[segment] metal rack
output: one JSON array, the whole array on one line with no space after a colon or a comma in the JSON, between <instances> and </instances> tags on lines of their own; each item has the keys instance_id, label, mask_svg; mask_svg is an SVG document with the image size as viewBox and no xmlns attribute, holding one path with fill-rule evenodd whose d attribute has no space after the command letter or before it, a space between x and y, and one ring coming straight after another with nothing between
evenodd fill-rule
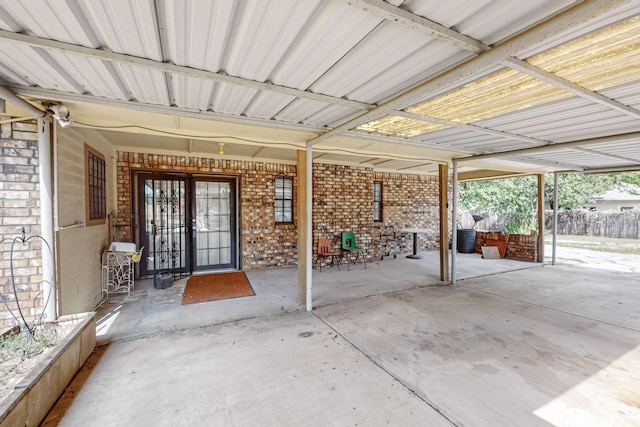
<instances>
[{"instance_id":1,"label":"metal rack","mask_svg":"<svg viewBox=\"0 0 640 427\"><path fill-rule=\"evenodd\" d=\"M384 260L384 256L390 256L392 255L394 259L397 258L397 231L395 226L388 226L384 227L379 227L379 256L380 260Z\"/></svg>"},{"instance_id":2,"label":"metal rack","mask_svg":"<svg viewBox=\"0 0 640 427\"><path fill-rule=\"evenodd\" d=\"M119 293L126 293L128 296L134 287L134 263L139 261L144 247L137 251L134 243L113 242L109 249L102 254L102 291L103 295L107 300L110 294Z\"/></svg>"}]
</instances>

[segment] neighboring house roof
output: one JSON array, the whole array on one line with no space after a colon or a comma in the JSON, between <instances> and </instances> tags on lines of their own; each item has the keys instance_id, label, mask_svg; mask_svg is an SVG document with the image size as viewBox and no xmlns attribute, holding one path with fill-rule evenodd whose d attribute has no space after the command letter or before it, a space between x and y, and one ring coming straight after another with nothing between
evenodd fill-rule
<instances>
[{"instance_id":1,"label":"neighboring house roof","mask_svg":"<svg viewBox=\"0 0 640 427\"><path fill-rule=\"evenodd\" d=\"M594 197L594 202L605 201L624 201L635 202L640 203L640 187L632 185L626 185L615 188L613 188L599 195Z\"/></svg>"}]
</instances>

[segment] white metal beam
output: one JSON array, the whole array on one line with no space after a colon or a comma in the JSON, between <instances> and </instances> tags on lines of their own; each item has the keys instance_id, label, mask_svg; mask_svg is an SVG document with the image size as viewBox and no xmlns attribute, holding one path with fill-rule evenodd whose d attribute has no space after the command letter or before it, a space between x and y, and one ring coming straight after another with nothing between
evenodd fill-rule
<instances>
[{"instance_id":1,"label":"white metal beam","mask_svg":"<svg viewBox=\"0 0 640 427\"><path fill-rule=\"evenodd\" d=\"M23 109L23 110L37 118L42 118L46 116L45 111L39 109L33 105L19 97L18 97L16 93L8 88L0 85L0 98L5 100L19 108Z\"/></svg>"},{"instance_id":2,"label":"white metal beam","mask_svg":"<svg viewBox=\"0 0 640 427\"><path fill-rule=\"evenodd\" d=\"M568 149L586 146L594 144L601 144L619 142L636 141L640 141L640 132L633 132L623 134L579 140L550 144L544 146L513 150L500 151L455 159L459 162L477 160L525 154L533 154L542 152L546 152L558 149Z\"/></svg>"},{"instance_id":3,"label":"white metal beam","mask_svg":"<svg viewBox=\"0 0 640 427\"><path fill-rule=\"evenodd\" d=\"M640 164L640 160L636 158L632 158L624 156L617 155L596 150L589 149L581 147L576 147L572 150L580 151L592 155L611 158L628 162Z\"/></svg>"},{"instance_id":4,"label":"white metal beam","mask_svg":"<svg viewBox=\"0 0 640 427\"><path fill-rule=\"evenodd\" d=\"M444 125L452 127L464 128L469 130L492 135L508 139L514 139L538 145L544 145L549 144L552 142L540 139L493 129L487 128L480 126L441 119L430 116L425 116L400 110L393 110L390 114L411 119Z\"/></svg>"},{"instance_id":5,"label":"white metal beam","mask_svg":"<svg viewBox=\"0 0 640 427\"><path fill-rule=\"evenodd\" d=\"M474 154L481 154L482 152L478 150L474 150L466 148L448 147L443 144L429 141L417 140L406 138L376 134L371 134L364 132L348 131L343 133L343 135L356 138L374 140L382 142L386 142L423 147L428 147L450 152L455 151L461 153Z\"/></svg>"},{"instance_id":6,"label":"white metal beam","mask_svg":"<svg viewBox=\"0 0 640 427\"><path fill-rule=\"evenodd\" d=\"M425 82L407 91L375 108L352 119L332 129L317 137L307 141L307 145L314 145L331 137L383 116L394 110L403 109L417 102L431 94L451 87L485 70L518 53L547 40L558 34L594 19L627 2L627 0L611 0L607 1L585 0L584 2L571 8L540 24L506 41L447 72Z\"/></svg>"},{"instance_id":7,"label":"white metal beam","mask_svg":"<svg viewBox=\"0 0 640 427\"><path fill-rule=\"evenodd\" d=\"M628 115L636 119L640 119L640 111L598 93L587 89L561 77L516 58L510 57L501 62L504 65L515 70L550 84L578 96L616 110Z\"/></svg>"},{"instance_id":8,"label":"white metal beam","mask_svg":"<svg viewBox=\"0 0 640 427\"><path fill-rule=\"evenodd\" d=\"M635 165L631 166L608 167L590 168L585 168L584 173L592 174L599 173L608 173L631 172L636 172L640 171L640 165Z\"/></svg>"},{"instance_id":9,"label":"white metal beam","mask_svg":"<svg viewBox=\"0 0 640 427\"><path fill-rule=\"evenodd\" d=\"M241 87L278 93L304 99L308 99L326 103L348 107L361 110L371 110L375 105L303 90L277 85L271 83L256 81L191 67L177 65L145 58L67 43L4 30L0 30L0 39L29 45L33 47L52 50L66 54L75 54L107 61L113 61L148 68L159 71L219 82Z\"/></svg>"},{"instance_id":10,"label":"white metal beam","mask_svg":"<svg viewBox=\"0 0 640 427\"><path fill-rule=\"evenodd\" d=\"M149 113L170 115L180 117L185 117L199 119L217 120L227 122L251 125L259 125L273 128L294 130L312 132L320 132L324 130L324 127L292 123L280 122L272 120L225 114L182 107L176 107L144 103L137 101L127 101L111 99L82 94L76 94L40 88L21 86L8 86L7 88L19 95L27 97L99 105Z\"/></svg>"},{"instance_id":11,"label":"white metal beam","mask_svg":"<svg viewBox=\"0 0 640 427\"><path fill-rule=\"evenodd\" d=\"M360 8L383 18L388 21L401 24L407 27L421 32L429 37L438 39L468 51L478 53L490 49L477 40L462 34L428 19L386 2L382 0L350 0L348 3L352 6Z\"/></svg>"}]
</instances>

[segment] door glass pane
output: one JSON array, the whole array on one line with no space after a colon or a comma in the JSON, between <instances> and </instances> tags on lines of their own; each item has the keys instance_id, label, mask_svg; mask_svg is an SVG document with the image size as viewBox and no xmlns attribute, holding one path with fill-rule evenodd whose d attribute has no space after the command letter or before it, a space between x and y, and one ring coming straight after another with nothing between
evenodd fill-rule
<instances>
[{"instance_id":1,"label":"door glass pane","mask_svg":"<svg viewBox=\"0 0 640 427\"><path fill-rule=\"evenodd\" d=\"M196 193L195 203L196 207L196 249L197 253L196 260L196 268L215 268L232 262L231 198L231 187L229 182L223 182L197 181L195 185Z\"/></svg>"}]
</instances>

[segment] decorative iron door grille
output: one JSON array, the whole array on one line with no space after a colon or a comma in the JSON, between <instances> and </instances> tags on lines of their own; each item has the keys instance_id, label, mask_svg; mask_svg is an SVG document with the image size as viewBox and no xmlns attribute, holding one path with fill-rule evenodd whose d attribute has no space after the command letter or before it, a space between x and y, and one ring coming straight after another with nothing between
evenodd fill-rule
<instances>
[{"instance_id":1,"label":"decorative iron door grille","mask_svg":"<svg viewBox=\"0 0 640 427\"><path fill-rule=\"evenodd\" d=\"M144 214L143 237L146 241L144 245L148 252L142 266L142 275L149 276L158 273L165 273L174 276L182 276L186 274L187 256L186 252L187 244L187 197L185 180L176 179L161 179L145 178L142 188L144 201Z\"/></svg>"}]
</instances>

